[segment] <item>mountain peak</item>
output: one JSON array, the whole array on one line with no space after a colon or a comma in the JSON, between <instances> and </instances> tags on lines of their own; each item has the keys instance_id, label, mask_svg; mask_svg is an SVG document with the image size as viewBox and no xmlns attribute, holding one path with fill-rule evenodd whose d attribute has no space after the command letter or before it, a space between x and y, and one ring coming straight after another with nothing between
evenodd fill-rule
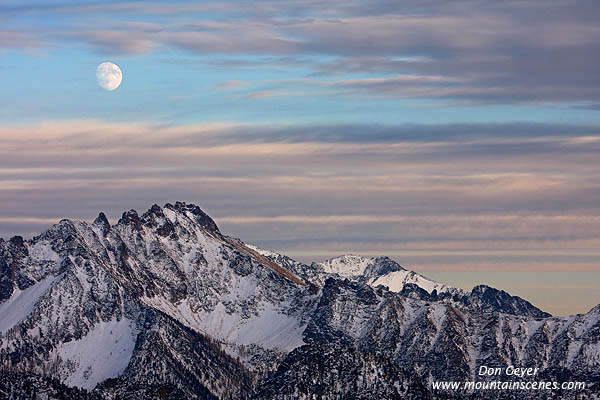
<instances>
[{"instance_id":1,"label":"mountain peak","mask_svg":"<svg viewBox=\"0 0 600 400\"><path fill-rule=\"evenodd\" d=\"M165 204L164 209L167 209L177 213L181 213L191 218L202 227L208 230L216 233L220 233L218 227L212 218L207 215L200 207L194 204L189 204L182 202L177 201L174 205L169 203Z\"/></svg>"},{"instance_id":2,"label":"mountain peak","mask_svg":"<svg viewBox=\"0 0 600 400\"><path fill-rule=\"evenodd\" d=\"M384 256L376 257L367 257L351 254L345 255L329 259L319 264L326 273L335 273L344 277L350 277L362 275L368 277L378 276L392 272L405 270L400 265L388 257Z\"/></svg>"},{"instance_id":3,"label":"mountain peak","mask_svg":"<svg viewBox=\"0 0 600 400\"><path fill-rule=\"evenodd\" d=\"M119 225L128 225L133 224L139 231L141 228L141 222L138 214L137 211L132 209L123 213L121 218L119 219L118 224Z\"/></svg>"},{"instance_id":4,"label":"mountain peak","mask_svg":"<svg viewBox=\"0 0 600 400\"><path fill-rule=\"evenodd\" d=\"M104 236L110 231L110 224L106 216L103 212L100 212L97 218L94 220L93 225L97 226L101 231Z\"/></svg>"},{"instance_id":5,"label":"mountain peak","mask_svg":"<svg viewBox=\"0 0 600 400\"><path fill-rule=\"evenodd\" d=\"M23 246L24 242L24 240L22 236L17 235L15 236L14 236L9 239L9 243L16 246Z\"/></svg>"},{"instance_id":6,"label":"mountain peak","mask_svg":"<svg viewBox=\"0 0 600 400\"><path fill-rule=\"evenodd\" d=\"M351 254L347 254L337 257L331 258L319 264L319 265L323 267L324 271L328 273L335 273L341 276L349 277L362 274L372 260L372 259L358 255Z\"/></svg>"},{"instance_id":7,"label":"mountain peak","mask_svg":"<svg viewBox=\"0 0 600 400\"><path fill-rule=\"evenodd\" d=\"M124 212L118 222L118 225L133 225L137 230L141 230L143 226L153 227L158 229L158 233L164 236L168 236L174 232L173 224L176 224L177 219L176 215L180 215L191 220L202 228L214 233L220 234L218 227L212 218L207 215L198 205L177 201L175 204L167 203L162 208L156 204L152 205L146 212L139 216L136 210L131 210ZM99 215L94 222L94 224L110 227L107 220Z\"/></svg>"},{"instance_id":8,"label":"mountain peak","mask_svg":"<svg viewBox=\"0 0 600 400\"><path fill-rule=\"evenodd\" d=\"M476 304L478 308L485 309L491 309L512 314L523 315L528 315L540 318L547 318L552 316L548 313L544 312L533 305L529 302L517 296L513 296L506 292L486 285L481 284L473 287L470 295L465 298L467 304Z\"/></svg>"}]
</instances>

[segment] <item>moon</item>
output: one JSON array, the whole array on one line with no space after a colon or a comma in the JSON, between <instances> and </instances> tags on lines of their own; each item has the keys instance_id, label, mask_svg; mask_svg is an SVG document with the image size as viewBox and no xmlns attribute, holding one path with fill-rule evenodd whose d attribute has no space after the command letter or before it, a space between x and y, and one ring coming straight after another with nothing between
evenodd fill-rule
<instances>
[{"instance_id":1,"label":"moon","mask_svg":"<svg viewBox=\"0 0 600 400\"><path fill-rule=\"evenodd\" d=\"M109 62L102 62L97 68L96 72L96 76L99 86L104 89L108 91L112 91L118 88L121 83L122 79L122 73L120 68L116 64Z\"/></svg>"}]
</instances>

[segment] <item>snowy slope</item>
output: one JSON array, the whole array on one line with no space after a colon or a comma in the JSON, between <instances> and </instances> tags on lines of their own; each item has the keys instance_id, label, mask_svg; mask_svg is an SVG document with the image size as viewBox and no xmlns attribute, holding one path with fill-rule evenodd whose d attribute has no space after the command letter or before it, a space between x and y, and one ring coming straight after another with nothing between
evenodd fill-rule
<instances>
[{"instance_id":1,"label":"snowy slope","mask_svg":"<svg viewBox=\"0 0 600 400\"><path fill-rule=\"evenodd\" d=\"M31 314L40 298L45 295L52 286L56 279L54 276L49 276L23 290L17 288L13 293L11 297L0 304L0 334L4 334Z\"/></svg>"},{"instance_id":2,"label":"snowy slope","mask_svg":"<svg viewBox=\"0 0 600 400\"><path fill-rule=\"evenodd\" d=\"M415 284L429 293L436 289L438 293L445 292L459 293L459 289L444 285L429 279L413 271L406 270L392 260L386 257L364 257L356 255L346 255L330 259L318 264L326 274L335 274L341 277L353 279L363 279L372 286L382 285L395 292L401 292L407 282Z\"/></svg>"},{"instance_id":3,"label":"snowy slope","mask_svg":"<svg viewBox=\"0 0 600 400\"><path fill-rule=\"evenodd\" d=\"M99 383L109 378L117 377L126 369L132 356L138 332L134 321L124 318L120 320L113 320L97 324L92 331L80 339L61 344L54 349L50 359L59 360L69 366L61 371L61 380L68 385L88 389L92 389Z\"/></svg>"},{"instance_id":4,"label":"snowy slope","mask_svg":"<svg viewBox=\"0 0 600 400\"><path fill-rule=\"evenodd\" d=\"M407 283L415 284L426 291L431 294L435 290L439 293L449 292L452 293L457 293L462 292L462 290L439 283L429 279L413 271L394 271L381 276L370 279L369 283L373 286L383 285L393 292L401 292L404 287Z\"/></svg>"}]
</instances>

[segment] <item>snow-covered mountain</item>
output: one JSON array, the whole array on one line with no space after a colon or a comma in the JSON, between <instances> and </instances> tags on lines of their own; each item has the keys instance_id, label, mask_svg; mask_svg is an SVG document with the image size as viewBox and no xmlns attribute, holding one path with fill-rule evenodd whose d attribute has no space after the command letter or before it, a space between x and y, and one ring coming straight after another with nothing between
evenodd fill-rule
<instances>
[{"instance_id":1,"label":"snow-covered mountain","mask_svg":"<svg viewBox=\"0 0 600 400\"><path fill-rule=\"evenodd\" d=\"M405 285L409 283L415 284L431 294L434 289L438 293L451 293L455 294L464 293L461 289L451 287L431 280L413 271L406 270L395 261L387 257L366 257L350 254L332 258L320 263L313 263L309 266L295 261L283 255L254 246L248 246L259 253L285 266L307 280L322 285L328 277L334 277L364 282L374 286L382 285L395 292L401 292Z\"/></svg>"},{"instance_id":2,"label":"snow-covered mountain","mask_svg":"<svg viewBox=\"0 0 600 400\"><path fill-rule=\"evenodd\" d=\"M441 284L425 277L413 271L406 270L394 261L387 257L368 258L355 255L345 255L339 257L333 258L318 264L327 274L335 274L346 278L363 280L372 286L382 285L394 292L401 292L406 284L413 283L430 294L435 290L438 293L463 293L462 290Z\"/></svg>"},{"instance_id":3,"label":"snow-covered mountain","mask_svg":"<svg viewBox=\"0 0 600 400\"><path fill-rule=\"evenodd\" d=\"M432 380L473 380L480 365L495 366L519 365L540 367L540 377L589 382L585 395L597 390L600 379L600 306L583 315L555 319L524 300L484 285L467 292L438 283L403 268L388 257L345 256L307 266L283 255L259 249L222 234L213 220L195 205L177 202L160 207L156 205L141 215L129 210L112 226L102 212L93 223L64 220L30 241L17 237L0 241L0 396L11 392L31 397L33 392L45 393L52 398L262 398L426 398L438 396L429 389ZM460 398L466 394L449 392L445 395Z\"/></svg>"},{"instance_id":4,"label":"snow-covered mountain","mask_svg":"<svg viewBox=\"0 0 600 400\"><path fill-rule=\"evenodd\" d=\"M347 279L351 281L364 283L373 287L382 286L390 291L400 293L406 296L431 301L442 301L475 308L479 310L493 310L513 314L537 317L550 317L551 315L540 310L525 300L485 285L478 285L470 292L434 281L418 273L405 269L396 262L388 257L366 257L355 255L345 255L327 260L321 263L313 263L309 266L295 261L288 257L268 250L261 249L255 246L248 246L257 252L284 266L309 282L322 286L327 278Z\"/></svg>"}]
</instances>

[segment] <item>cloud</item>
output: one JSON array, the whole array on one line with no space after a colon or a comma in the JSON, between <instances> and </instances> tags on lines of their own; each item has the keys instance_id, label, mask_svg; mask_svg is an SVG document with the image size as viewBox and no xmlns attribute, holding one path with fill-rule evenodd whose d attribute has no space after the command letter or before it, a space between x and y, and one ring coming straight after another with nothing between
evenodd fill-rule
<instances>
[{"instance_id":1,"label":"cloud","mask_svg":"<svg viewBox=\"0 0 600 400\"><path fill-rule=\"evenodd\" d=\"M288 90L282 89L275 89L271 90L260 90L249 93L245 98L252 99L257 99L273 97L285 97L296 96L309 95L309 93L306 93Z\"/></svg>"},{"instance_id":2,"label":"cloud","mask_svg":"<svg viewBox=\"0 0 600 400\"><path fill-rule=\"evenodd\" d=\"M543 274L551 271L599 273L600 239L600 137L597 126L513 124L405 125L282 125L217 123L177 125L76 120L47 122L42 124L0 125L0 237L36 235L64 217L91 221L103 210L114 224L124 210L135 209L141 212L153 205L179 200L197 203L214 219L224 233L265 248L280 251L308 262L345 253L392 256L409 268L419 270L469 270L484 274L490 271L526 271Z\"/></svg>"},{"instance_id":3,"label":"cloud","mask_svg":"<svg viewBox=\"0 0 600 400\"><path fill-rule=\"evenodd\" d=\"M51 23L34 28L12 22L14 30L0 34L0 46L25 47L41 44L54 45L65 38L85 43L101 54L136 55L179 49L195 54L241 57L249 55L283 61L286 57L302 64L296 71L308 71L311 78L326 75L338 75L335 85L353 95L445 99L481 104L497 103L584 102L595 104L600 100L600 73L596 67L600 60L600 29L596 23L600 5L592 1L559 2L511 1L494 4L476 0L441 2L334 1L325 6L313 1L278 3L264 0L247 4L240 2L210 2L201 4L149 2L75 4L63 3L4 6L3 12L12 15L15 21L32 13L43 13L49 22L59 15L61 23ZM295 91L293 87L282 86L268 89L273 92ZM352 74L371 74L369 78L356 79ZM422 78L408 83L405 78L412 76ZM152 24L140 16L152 15Z\"/></svg>"},{"instance_id":4,"label":"cloud","mask_svg":"<svg viewBox=\"0 0 600 400\"><path fill-rule=\"evenodd\" d=\"M11 31L0 31L0 48L4 47L9 48L23 48L40 47L44 44L36 36L28 33L23 33Z\"/></svg>"},{"instance_id":5,"label":"cloud","mask_svg":"<svg viewBox=\"0 0 600 400\"><path fill-rule=\"evenodd\" d=\"M72 33L65 33L61 36L79 40L83 39L97 49L99 53L111 55L135 55L146 54L159 45L159 43L153 40L147 35L138 32L124 31L95 30Z\"/></svg>"},{"instance_id":6,"label":"cloud","mask_svg":"<svg viewBox=\"0 0 600 400\"><path fill-rule=\"evenodd\" d=\"M215 90L226 90L224 91L232 90L236 90L240 89L249 85L250 83L245 81L239 80L228 80L223 82L222 82L214 87Z\"/></svg>"},{"instance_id":7,"label":"cloud","mask_svg":"<svg viewBox=\"0 0 600 400\"><path fill-rule=\"evenodd\" d=\"M160 39L173 46L201 54L264 54L268 55L273 54L283 55L297 53L301 43L295 40L284 38L262 26L227 24L219 27L204 31L189 31L167 32L160 35ZM240 30L244 32L243 36L239 34Z\"/></svg>"},{"instance_id":8,"label":"cloud","mask_svg":"<svg viewBox=\"0 0 600 400\"><path fill-rule=\"evenodd\" d=\"M58 122L49 122L31 125L5 125L0 127L4 158L0 160L0 165L16 167L21 164L15 153L22 150L33 154L39 152L42 157L49 158L53 152L72 151L102 155L101 150L112 156L120 152L137 152L154 151L158 153L181 152L193 155L202 152L243 155L262 154L297 154L306 155L327 154L331 157L355 157L378 158L382 162L389 162L401 155L406 161L415 162L419 159L424 162L454 160L531 158L548 155L568 157L573 162L597 155L600 150L600 127L592 125L567 125L536 123L458 124L437 125L415 124L396 125L362 124L321 125L317 124L254 124L224 123L169 125L138 123L111 123L95 120L73 120Z\"/></svg>"},{"instance_id":9,"label":"cloud","mask_svg":"<svg viewBox=\"0 0 600 400\"><path fill-rule=\"evenodd\" d=\"M82 120L0 127L0 160L1 204L4 210L49 209L41 206L47 201L69 214L76 200L89 213L114 198L131 199L193 199L215 205L218 216L244 208L250 216L268 216L263 213L268 209L277 215L355 215L361 209L360 215L446 215L489 214L501 209L508 214L595 214L600 203L600 168L596 162L600 152L600 135L594 126L554 126L542 124L492 124L384 126L374 125L274 125L222 124L159 125ZM24 197L32 199L30 204L22 203Z\"/></svg>"},{"instance_id":10,"label":"cloud","mask_svg":"<svg viewBox=\"0 0 600 400\"><path fill-rule=\"evenodd\" d=\"M600 111L600 103L595 103L597 104L588 104L578 105L574 105L573 108L581 109L585 110L589 110Z\"/></svg>"}]
</instances>

